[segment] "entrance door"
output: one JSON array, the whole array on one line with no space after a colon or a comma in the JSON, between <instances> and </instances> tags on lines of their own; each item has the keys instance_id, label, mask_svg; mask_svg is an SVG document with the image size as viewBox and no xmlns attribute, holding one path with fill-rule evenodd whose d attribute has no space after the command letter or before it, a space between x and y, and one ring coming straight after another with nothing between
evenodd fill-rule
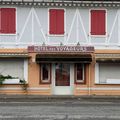
<instances>
[{"instance_id":1,"label":"entrance door","mask_svg":"<svg viewBox=\"0 0 120 120\"><path fill-rule=\"evenodd\" d=\"M65 63L57 63L53 64L53 80L52 78L53 82L53 94L58 95L72 95L73 93L73 86L74 76L74 72L73 68L74 70L73 64Z\"/></svg>"}]
</instances>

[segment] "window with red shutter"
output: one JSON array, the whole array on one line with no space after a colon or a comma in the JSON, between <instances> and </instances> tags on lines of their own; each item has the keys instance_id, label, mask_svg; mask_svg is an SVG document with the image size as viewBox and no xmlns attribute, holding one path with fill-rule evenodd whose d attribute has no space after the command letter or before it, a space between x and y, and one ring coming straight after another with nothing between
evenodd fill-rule
<instances>
[{"instance_id":1,"label":"window with red shutter","mask_svg":"<svg viewBox=\"0 0 120 120\"><path fill-rule=\"evenodd\" d=\"M49 12L49 34L54 34L59 35L64 34L64 10L62 9L50 9Z\"/></svg>"},{"instance_id":2,"label":"window with red shutter","mask_svg":"<svg viewBox=\"0 0 120 120\"><path fill-rule=\"evenodd\" d=\"M16 9L14 8L0 8L0 33L3 34L15 34L16 32Z\"/></svg>"},{"instance_id":3,"label":"window with red shutter","mask_svg":"<svg viewBox=\"0 0 120 120\"><path fill-rule=\"evenodd\" d=\"M104 10L91 10L91 35L105 35L106 33L106 13L105 15L106 11Z\"/></svg>"}]
</instances>

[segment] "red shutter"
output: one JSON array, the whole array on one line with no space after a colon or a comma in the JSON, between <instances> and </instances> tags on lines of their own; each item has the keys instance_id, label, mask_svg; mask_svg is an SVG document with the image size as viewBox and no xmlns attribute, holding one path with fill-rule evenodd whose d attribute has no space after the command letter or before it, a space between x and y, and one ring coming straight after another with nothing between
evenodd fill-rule
<instances>
[{"instance_id":1,"label":"red shutter","mask_svg":"<svg viewBox=\"0 0 120 120\"><path fill-rule=\"evenodd\" d=\"M13 8L9 11L9 21L10 25L9 23L9 29L10 33L14 33L15 35L16 31L16 10L17 9Z\"/></svg>"},{"instance_id":2,"label":"red shutter","mask_svg":"<svg viewBox=\"0 0 120 120\"><path fill-rule=\"evenodd\" d=\"M56 10L54 9L52 9L48 12L51 12L49 13L50 17L49 21L50 19L49 24L50 22L49 27L49 33L52 34L56 34Z\"/></svg>"},{"instance_id":3,"label":"red shutter","mask_svg":"<svg viewBox=\"0 0 120 120\"><path fill-rule=\"evenodd\" d=\"M105 25L106 27L105 23L106 25L105 20L106 22L105 17L105 10L92 10L91 13L91 35L105 35L106 33L105 28L106 30Z\"/></svg>"},{"instance_id":4,"label":"red shutter","mask_svg":"<svg viewBox=\"0 0 120 120\"><path fill-rule=\"evenodd\" d=\"M15 10L16 12L15 8L1 8L1 33L12 34L14 34L16 31L16 17Z\"/></svg>"},{"instance_id":5,"label":"red shutter","mask_svg":"<svg viewBox=\"0 0 120 120\"><path fill-rule=\"evenodd\" d=\"M57 10L57 19L56 20L57 26L56 31L57 29L56 34L64 34L64 10L60 9L62 10Z\"/></svg>"},{"instance_id":6,"label":"red shutter","mask_svg":"<svg viewBox=\"0 0 120 120\"><path fill-rule=\"evenodd\" d=\"M61 10L57 9L52 9L49 11L50 13L49 12L50 16L50 20L49 24L50 22L49 27L49 33L52 34L64 34L64 10L60 9Z\"/></svg>"}]
</instances>

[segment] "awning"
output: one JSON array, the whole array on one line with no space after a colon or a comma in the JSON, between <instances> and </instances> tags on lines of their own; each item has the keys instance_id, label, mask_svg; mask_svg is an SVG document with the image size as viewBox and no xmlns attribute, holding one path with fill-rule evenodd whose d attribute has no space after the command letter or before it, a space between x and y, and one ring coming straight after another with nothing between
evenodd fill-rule
<instances>
[{"instance_id":1,"label":"awning","mask_svg":"<svg viewBox=\"0 0 120 120\"><path fill-rule=\"evenodd\" d=\"M120 62L120 54L108 54L104 53L106 54L97 54L96 53L95 58L97 62Z\"/></svg>"},{"instance_id":2,"label":"awning","mask_svg":"<svg viewBox=\"0 0 120 120\"><path fill-rule=\"evenodd\" d=\"M0 58L28 58L28 56L29 58L28 53L0 53Z\"/></svg>"},{"instance_id":3,"label":"awning","mask_svg":"<svg viewBox=\"0 0 120 120\"><path fill-rule=\"evenodd\" d=\"M44 63L59 62L73 62L84 63L88 63L92 62L92 55L90 54L76 54L78 55L74 54L37 54L36 57L36 62L39 63Z\"/></svg>"}]
</instances>

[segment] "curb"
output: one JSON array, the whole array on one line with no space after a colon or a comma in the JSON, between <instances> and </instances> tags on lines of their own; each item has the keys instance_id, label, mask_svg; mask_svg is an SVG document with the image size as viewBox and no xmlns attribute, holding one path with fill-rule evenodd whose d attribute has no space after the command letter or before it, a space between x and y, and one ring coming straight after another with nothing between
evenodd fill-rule
<instances>
[{"instance_id":1,"label":"curb","mask_svg":"<svg viewBox=\"0 0 120 120\"><path fill-rule=\"evenodd\" d=\"M120 96L67 96L69 95L65 96L67 95L63 96L60 96L56 95L58 96L54 95L50 96L36 95L0 95L0 102L12 102L10 101L15 102L13 101L17 102L15 101L20 102L32 102L30 101L37 102L48 102L53 101L51 102L58 101L80 101L78 102L83 101L88 101L92 102L96 101L103 102L111 102L120 101Z\"/></svg>"}]
</instances>

